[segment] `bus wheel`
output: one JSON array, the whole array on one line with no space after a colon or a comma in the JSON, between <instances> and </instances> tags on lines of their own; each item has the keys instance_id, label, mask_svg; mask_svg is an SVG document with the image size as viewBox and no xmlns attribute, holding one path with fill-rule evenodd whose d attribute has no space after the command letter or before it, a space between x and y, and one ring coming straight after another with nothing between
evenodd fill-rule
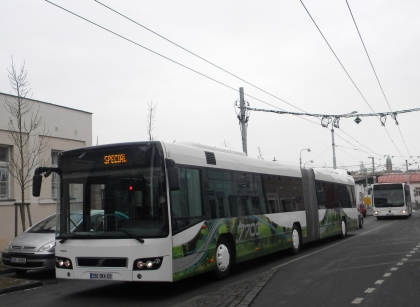
<instances>
[{"instance_id":1,"label":"bus wheel","mask_svg":"<svg viewBox=\"0 0 420 307\"><path fill-rule=\"evenodd\" d=\"M344 219L342 219L341 224L341 238L345 238L347 236L347 232L346 223Z\"/></svg>"},{"instance_id":2,"label":"bus wheel","mask_svg":"<svg viewBox=\"0 0 420 307\"><path fill-rule=\"evenodd\" d=\"M301 248L301 234L298 227L295 225L293 225L292 232L292 253L295 255L299 253Z\"/></svg>"},{"instance_id":3,"label":"bus wheel","mask_svg":"<svg viewBox=\"0 0 420 307\"><path fill-rule=\"evenodd\" d=\"M216 265L215 272L216 278L220 280L225 278L229 275L232 265L233 260L231 256L232 256L230 245L227 239L223 237L221 237L218 242L217 244L216 255Z\"/></svg>"}]
</instances>

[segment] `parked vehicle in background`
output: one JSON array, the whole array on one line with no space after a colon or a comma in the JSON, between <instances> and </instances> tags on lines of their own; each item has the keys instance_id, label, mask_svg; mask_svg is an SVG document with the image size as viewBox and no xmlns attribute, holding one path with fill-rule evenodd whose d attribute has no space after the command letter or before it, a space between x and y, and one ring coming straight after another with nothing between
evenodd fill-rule
<instances>
[{"instance_id":1,"label":"parked vehicle in background","mask_svg":"<svg viewBox=\"0 0 420 307\"><path fill-rule=\"evenodd\" d=\"M55 238L56 216L55 214L42 220L9 242L2 254L2 261L4 266L15 269L15 272L19 275L25 274L29 269L44 270L52 270L55 266Z\"/></svg>"},{"instance_id":2,"label":"parked vehicle in background","mask_svg":"<svg viewBox=\"0 0 420 307\"><path fill-rule=\"evenodd\" d=\"M37 223L27 230L10 241L2 253L2 261L5 267L14 269L17 275L23 275L29 270L55 270L55 236L57 220L57 215L53 214ZM91 230L100 228L103 222L104 218L103 210L92 210L91 225ZM70 221L72 232L77 232L82 223L82 211L72 213ZM118 220L124 220L129 218L124 214L120 213L116 215Z\"/></svg>"}]
</instances>

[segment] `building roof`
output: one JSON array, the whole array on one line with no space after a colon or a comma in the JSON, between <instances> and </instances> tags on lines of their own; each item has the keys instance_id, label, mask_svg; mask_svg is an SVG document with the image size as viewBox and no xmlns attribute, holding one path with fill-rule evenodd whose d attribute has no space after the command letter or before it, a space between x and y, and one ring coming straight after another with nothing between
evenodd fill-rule
<instances>
[{"instance_id":1,"label":"building roof","mask_svg":"<svg viewBox=\"0 0 420 307\"><path fill-rule=\"evenodd\" d=\"M89 114L93 114L94 113L90 112L73 108L68 107L55 104L42 101L26 97L23 97L24 99L40 103L45 104L52 105L54 106L63 108L72 110ZM9 97L18 98L18 96L1 92L0 91L0 95L9 96Z\"/></svg>"},{"instance_id":2,"label":"building roof","mask_svg":"<svg viewBox=\"0 0 420 307\"><path fill-rule=\"evenodd\" d=\"M407 182L407 178L409 182L420 182L420 173L401 173L399 174L388 174L378 177L378 183L396 183Z\"/></svg>"}]
</instances>

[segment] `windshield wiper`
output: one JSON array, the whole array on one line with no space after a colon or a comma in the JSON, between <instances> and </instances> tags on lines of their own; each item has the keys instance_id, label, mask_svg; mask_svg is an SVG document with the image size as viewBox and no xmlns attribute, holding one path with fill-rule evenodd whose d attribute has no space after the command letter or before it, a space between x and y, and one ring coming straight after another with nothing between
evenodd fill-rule
<instances>
[{"instance_id":1,"label":"windshield wiper","mask_svg":"<svg viewBox=\"0 0 420 307\"><path fill-rule=\"evenodd\" d=\"M76 238L92 238L93 236L89 234L85 235L81 235L74 234L72 235L64 238L60 238L58 239L62 239L58 242L63 243L69 239Z\"/></svg>"},{"instance_id":2,"label":"windshield wiper","mask_svg":"<svg viewBox=\"0 0 420 307\"><path fill-rule=\"evenodd\" d=\"M141 243L143 244L144 243L144 239L141 238L132 233L122 229L117 229L117 231L120 231L126 234L135 239Z\"/></svg>"}]
</instances>

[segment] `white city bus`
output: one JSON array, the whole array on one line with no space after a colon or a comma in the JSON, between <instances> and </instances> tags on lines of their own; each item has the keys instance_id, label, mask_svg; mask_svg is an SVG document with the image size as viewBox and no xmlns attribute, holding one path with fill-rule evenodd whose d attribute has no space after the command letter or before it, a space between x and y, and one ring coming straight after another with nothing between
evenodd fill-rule
<instances>
[{"instance_id":1,"label":"white city bus","mask_svg":"<svg viewBox=\"0 0 420 307\"><path fill-rule=\"evenodd\" d=\"M345 237L348 230L358 229L358 215L355 199L353 178L343 171L323 169L304 169L294 166L250 158L243 153L194 144L182 144L153 141L97 146L72 150L59 153L58 168L38 168L34 174L33 195L39 196L41 184L41 174L55 172L60 176L59 217L56 245L56 278L75 279L138 281L160 281L171 282L208 271L214 271L218 279L228 276L234 264L284 249L289 249L298 254L302 244L331 236ZM74 211L83 212L83 224L74 229L70 217ZM92 218L90 212L98 209L103 210L103 215Z\"/></svg>"},{"instance_id":2,"label":"white city bus","mask_svg":"<svg viewBox=\"0 0 420 307\"><path fill-rule=\"evenodd\" d=\"M409 217L412 213L412 205L409 186L405 183L383 183L379 184L373 184L371 194L372 192L371 200L372 198L372 207L374 216L380 219L387 217L400 216Z\"/></svg>"}]
</instances>

